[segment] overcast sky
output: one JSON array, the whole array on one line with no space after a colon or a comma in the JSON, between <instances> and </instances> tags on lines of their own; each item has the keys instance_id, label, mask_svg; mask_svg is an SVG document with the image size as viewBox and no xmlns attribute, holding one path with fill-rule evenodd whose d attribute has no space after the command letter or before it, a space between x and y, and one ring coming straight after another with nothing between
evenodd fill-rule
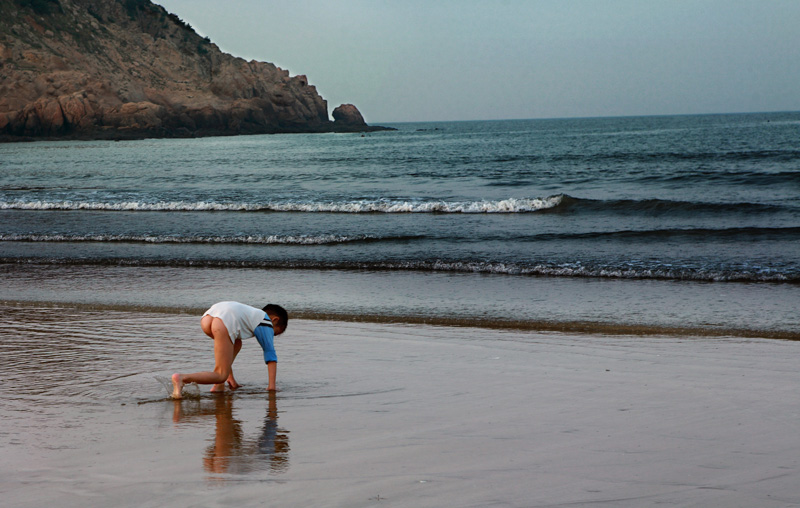
<instances>
[{"instance_id":1,"label":"overcast sky","mask_svg":"<svg viewBox=\"0 0 800 508\"><path fill-rule=\"evenodd\" d=\"M328 102L330 112L341 103L354 103L370 123L388 122L713 113L800 110L800 0L282 0L155 0L233 55L273 63L295 75L304 73Z\"/></svg>"}]
</instances>

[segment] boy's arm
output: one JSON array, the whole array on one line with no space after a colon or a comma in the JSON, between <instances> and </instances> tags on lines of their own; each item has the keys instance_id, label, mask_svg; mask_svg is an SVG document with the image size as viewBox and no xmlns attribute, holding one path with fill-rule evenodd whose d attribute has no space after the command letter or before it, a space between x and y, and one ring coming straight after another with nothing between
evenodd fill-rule
<instances>
[{"instance_id":1,"label":"boy's arm","mask_svg":"<svg viewBox=\"0 0 800 508\"><path fill-rule=\"evenodd\" d=\"M264 359L268 369L268 391L276 391L277 359L273 343L274 335L272 328L265 326L258 326L254 332L256 338L263 350L264 354Z\"/></svg>"},{"instance_id":2,"label":"boy's arm","mask_svg":"<svg viewBox=\"0 0 800 508\"><path fill-rule=\"evenodd\" d=\"M267 363L268 373L269 382L267 390L270 391L276 391L277 361L271 361Z\"/></svg>"}]
</instances>

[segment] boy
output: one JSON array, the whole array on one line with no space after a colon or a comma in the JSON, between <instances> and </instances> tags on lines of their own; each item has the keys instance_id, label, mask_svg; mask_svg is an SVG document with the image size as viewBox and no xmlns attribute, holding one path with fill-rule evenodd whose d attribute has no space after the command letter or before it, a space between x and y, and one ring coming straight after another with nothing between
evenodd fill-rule
<instances>
[{"instance_id":1,"label":"boy","mask_svg":"<svg viewBox=\"0 0 800 508\"><path fill-rule=\"evenodd\" d=\"M233 375L232 364L242 346L242 340L255 336L264 351L264 358L268 368L268 391L276 391L277 359L273 343L274 337L284 332L288 323L288 314L282 307L272 304L267 305L262 310L237 302L221 302L214 305L204 313L201 322L201 327L204 333L214 339L214 347L215 365L214 370L189 374L176 373L172 375L173 391L172 397L180 400L183 386L187 383L212 384L211 391L224 391L225 381L233 390L239 387Z\"/></svg>"}]
</instances>

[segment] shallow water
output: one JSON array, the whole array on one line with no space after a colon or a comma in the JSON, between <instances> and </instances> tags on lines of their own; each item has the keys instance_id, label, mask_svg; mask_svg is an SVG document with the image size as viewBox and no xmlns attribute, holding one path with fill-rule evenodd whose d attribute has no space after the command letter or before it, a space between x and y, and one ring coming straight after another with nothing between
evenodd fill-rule
<instances>
[{"instance_id":1,"label":"shallow water","mask_svg":"<svg viewBox=\"0 0 800 508\"><path fill-rule=\"evenodd\" d=\"M800 318L796 311L800 295L800 286L781 284L716 284L685 281L634 281L623 279L586 279L392 271L243 269L215 268L35 265L0 265L4 283L0 290L0 301L55 302L99 309L105 308L179 311L199 315L214 302L227 300L244 301L259 308L269 302L280 302L296 317L353 321L399 322L599 333L733 335L757 337L800 338Z\"/></svg>"},{"instance_id":2,"label":"shallow water","mask_svg":"<svg viewBox=\"0 0 800 508\"><path fill-rule=\"evenodd\" d=\"M207 367L211 359L211 342L201 334L197 315L34 304L2 304L1 348L7 392L0 404L0 491L9 506L203 506L269 504L292 506L519 506L604 503L628 507L657 503L684 505L781 507L797 504L798 454L796 342L729 338L581 336L481 329L295 320L276 343L279 359L277 396L266 395L266 368L254 343L246 343L234 366L243 389L216 395L199 390L180 402L169 399L160 381L172 372Z\"/></svg>"}]
</instances>

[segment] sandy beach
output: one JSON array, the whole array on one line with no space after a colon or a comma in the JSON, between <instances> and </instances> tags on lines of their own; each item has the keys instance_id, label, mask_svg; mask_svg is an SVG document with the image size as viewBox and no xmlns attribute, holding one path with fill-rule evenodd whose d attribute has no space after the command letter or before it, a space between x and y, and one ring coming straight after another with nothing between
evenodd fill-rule
<instances>
[{"instance_id":1,"label":"sandy beach","mask_svg":"<svg viewBox=\"0 0 800 508\"><path fill-rule=\"evenodd\" d=\"M3 420L0 489L6 506L349 506L669 506L780 507L800 505L800 423L798 342L761 339L611 336L481 330L476 328L369 324L295 320L276 346L279 354L278 395L266 394L266 372L256 343L247 343L234 367L242 389L220 395L191 390L184 401L171 401L162 382L172 372L206 366L211 358L211 344L200 335L197 315L80 309L68 306L4 303L1 329L6 392L0 411Z\"/></svg>"}]
</instances>

